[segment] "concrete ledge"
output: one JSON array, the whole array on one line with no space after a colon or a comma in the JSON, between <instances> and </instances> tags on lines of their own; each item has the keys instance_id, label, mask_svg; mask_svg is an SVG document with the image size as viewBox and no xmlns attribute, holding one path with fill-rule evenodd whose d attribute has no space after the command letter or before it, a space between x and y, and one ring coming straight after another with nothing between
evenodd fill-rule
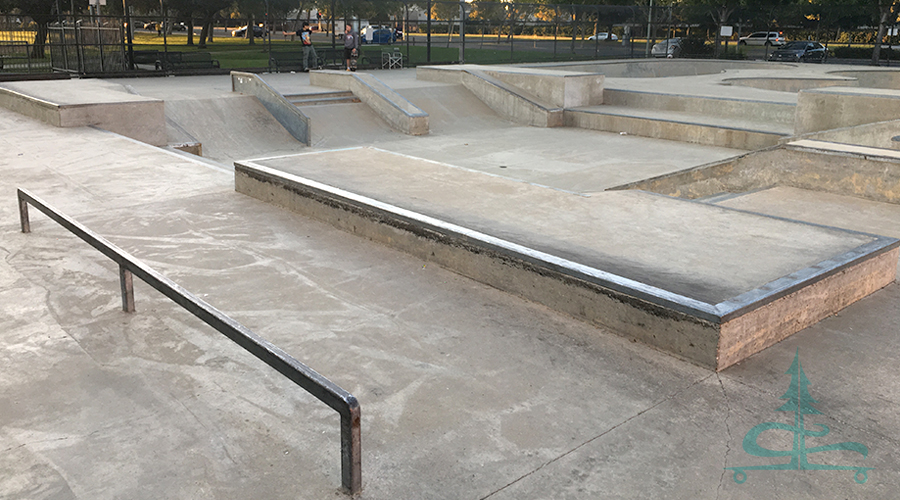
<instances>
[{"instance_id":1,"label":"concrete ledge","mask_svg":"<svg viewBox=\"0 0 900 500\"><path fill-rule=\"evenodd\" d=\"M563 109L567 106L598 104L603 100L603 76L589 73L569 73L561 71L554 71L473 65L417 67L417 79L463 85L499 115L516 123L540 127L559 127L564 125Z\"/></svg>"},{"instance_id":2,"label":"concrete ledge","mask_svg":"<svg viewBox=\"0 0 900 500\"><path fill-rule=\"evenodd\" d=\"M522 67L596 73L604 74L607 78L647 78L717 74L729 69L762 69L771 70L786 69L796 66L790 64L750 61L735 61L702 59L698 60L690 59L646 59L642 58L626 60L541 63L522 65Z\"/></svg>"},{"instance_id":3,"label":"concrete ledge","mask_svg":"<svg viewBox=\"0 0 900 500\"><path fill-rule=\"evenodd\" d=\"M603 103L603 90L604 76L594 73L581 73L531 68L507 67L483 67L482 71L486 74L527 92L553 107L564 108L598 105Z\"/></svg>"},{"instance_id":4,"label":"concrete ledge","mask_svg":"<svg viewBox=\"0 0 900 500\"><path fill-rule=\"evenodd\" d=\"M795 134L801 134L842 128L897 119L900 115L900 90L860 88L831 87L826 89L807 89L799 92L795 126Z\"/></svg>"},{"instance_id":5,"label":"concrete ledge","mask_svg":"<svg viewBox=\"0 0 900 500\"><path fill-rule=\"evenodd\" d=\"M604 92L603 104L691 113L709 116L731 118L740 121L751 119L757 122L776 122L790 126L794 124L796 108L794 103L774 102L768 101L697 96L606 88Z\"/></svg>"},{"instance_id":6,"label":"concrete ledge","mask_svg":"<svg viewBox=\"0 0 900 500\"><path fill-rule=\"evenodd\" d=\"M735 157L722 161L611 188L615 190L630 189L649 191L670 196L692 199L710 196L725 192L739 193L776 186L785 186L858 197L875 201L900 204L900 153L890 150L805 140L789 143Z\"/></svg>"},{"instance_id":7,"label":"concrete ledge","mask_svg":"<svg viewBox=\"0 0 900 500\"><path fill-rule=\"evenodd\" d=\"M721 324L718 351L718 364L723 367L729 366L786 338L792 334L814 324L870 294L890 284L895 278L899 249L895 247L890 250L874 254L871 258L848 265L838 272L788 295L773 301L749 313Z\"/></svg>"},{"instance_id":8,"label":"concrete ledge","mask_svg":"<svg viewBox=\"0 0 900 500\"><path fill-rule=\"evenodd\" d=\"M310 81L311 85L350 91L393 127L408 135L426 135L429 131L428 114L372 75L365 73L359 73L328 70L310 72Z\"/></svg>"},{"instance_id":9,"label":"concrete ledge","mask_svg":"<svg viewBox=\"0 0 900 500\"><path fill-rule=\"evenodd\" d=\"M804 134L787 138L781 142L785 143L803 140L819 141L857 145L871 148L896 149L898 143L894 139L900 132L900 119L891 120L847 127Z\"/></svg>"},{"instance_id":10,"label":"concrete ledge","mask_svg":"<svg viewBox=\"0 0 900 500\"><path fill-rule=\"evenodd\" d=\"M280 124L296 139L306 145L311 145L310 119L282 95L271 87L257 74L231 71L232 91L255 96Z\"/></svg>"},{"instance_id":11,"label":"concrete ledge","mask_svg":"<svg viewBox=\"0 0 900 500\"><path fill-rule=\"evenodd\" d=\"M869 69L847 70L833 71L828 74L854 79L858 82L855 86L868 88L891 89L900 90L900 73L897 69L885 68L873 68Z\"/></svg>"},{"instance_id":12,"label":"concrete ledge","mask_svg":"<svg viewBox=\"0 0 900 500\"><path fill-rule=\"evenodd\" d=\"M0 85L0 106L58 127L95 126L143 142L157 146L164 146L167 142L165 123L164 101L127 93L120 86L92 80L58 80L10 83Z\"/></svg>"},{"instance_id":13,"label":"concrete ledge","mask_svg":"<svg viewBox=\"0 0 900 500\"><path fill-rule=\"evenodd\" d=\"M636 113L632 114L613 113L605 110L603 105L594 108L579 110L565 110L565 126L620 133L624 132L633 135L739 149L754 150L773 146L786 136L778 133L758 130L749 130L702 122L702 117L696 116L692 117L685 115L679 119L641 116Z\"/></svg>"},{"instance_id":14,"label":"concrete ledge","mask_svg":"<svg viewBox=\"0 0 900 500\"><path fill-rule=\"evenodd\" d=\"M851 87L859 86L856 78L835 76L836 77L822 77L818 78L808 77L789 77L773 76L771 77L743 77L727 78L722 80L722 85L731 85L786 92L798 92L805 89L819 88L836 86Z\"/></svg>"},{"instance_id":15,"label":"concrete ledge","mask_svg":"<svg viewBox=\"0 0 900 500\"><path fill-rule=\"evenodd\" d=\"M718 304L708 304L457 225L252 162L235 163L235 191L331 223L337 227L383 243L444 266L462 274L584 320L608 326L621 333L711 369L720 370L809 325L893 281L899 240L873 236L862 246Z\"/></svg>"},{"instance_id":16,"label":"concrete ledge","mask_svg":"<svg viewBox=\"0 0 900 500\"><path fill-rule=\"evenodd\" d=\"M539 101L539 99L516 87L491 76L485 72L473 70L466 70L461 75L462 84L498 114L514 122L527 125L541 127L559 127L564 125L563 109Z\"/></svg>"}]
</instances>

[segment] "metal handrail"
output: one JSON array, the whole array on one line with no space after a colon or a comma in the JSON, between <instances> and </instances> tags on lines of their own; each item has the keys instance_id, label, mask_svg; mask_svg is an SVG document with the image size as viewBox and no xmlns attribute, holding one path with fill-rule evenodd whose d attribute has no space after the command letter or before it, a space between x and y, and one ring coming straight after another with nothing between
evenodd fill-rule
<instances>
[{"instance_id":1,"label":"metal handrail","mask_svg":"<svg viewBox=\"0 0 900 500\"><path fill-rule=\"evenodd\" d=\"M342 487L352 495L361 491L361 478L360 407L356 398L351 394L215 308L73 219L63 214L26 190L17 189L22 233L31 233L28 208L30 204L118 264L120 269L120 280L124 312L134 312L134 298L132 282L132 275L136 276L233 341L339 413L341 418Z\"/></svg>"}]
</instances>

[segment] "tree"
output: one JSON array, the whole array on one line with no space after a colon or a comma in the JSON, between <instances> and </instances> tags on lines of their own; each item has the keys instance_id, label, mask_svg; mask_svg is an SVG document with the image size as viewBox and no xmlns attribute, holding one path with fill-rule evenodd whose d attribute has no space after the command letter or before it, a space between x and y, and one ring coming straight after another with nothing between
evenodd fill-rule
<instances>
[{"instance_id":1,"label":"tree","mask_svg":"<svg viewBox=\"0 0 900 500\"><path fill-rule=\"evenodd\" d=\"M873 52L871 64L874 66L878 64L880 57L881 46L883 42L886 32L886 28L888 24L894 24L897 20L897 11L898 5L896 0L879 0L877 5L878 13L878 29Z\"/></svg>"},{"instance_id":2,"label":"tree","mask_svg":"<svg viewBox=\"0 0 900 500\"><path fill-rule=\"evenodd\" d=\"M33 45L31 58L41 59L45 57L45 49L49 31L49 26L61 13L56 10L57 0L7 0L5 3L10 10L16 9L23 15L31 18L37 24ZM87 4L87 0L78 0L74 2L76 10L80 10L86 8ZM64 2L64 7L71 7L72 2Z\"/></svg>"}]
</instances>

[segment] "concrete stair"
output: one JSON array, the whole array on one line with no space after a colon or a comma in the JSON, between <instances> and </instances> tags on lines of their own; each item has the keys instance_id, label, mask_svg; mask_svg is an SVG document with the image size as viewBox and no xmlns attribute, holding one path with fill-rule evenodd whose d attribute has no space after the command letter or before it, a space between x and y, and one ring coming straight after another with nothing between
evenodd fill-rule
<instances>
[{"instance_id":1,"label":"concrete stair","mask_svg":"<svg viewBox=\"0 0 900 500\"><path fill-rule=\"evenodd\" d=\"M793 134L794 119L796 103L786 102L692 95L609 88L604 90L603 105L566 109L566 125L570 126L709 145L751 150L772 146Z\"/></svg>"},{"instance_id":2,"label":"concrete stair","mask_svg":"<svg viewBox=\"0 0 900 500\"><path fill-rule=\"evenodd\" d=\"M284 95L286 99L296 106L312 106L336 104L357 103L361 102L359 98L349 91L333 91L326 92L303 94Z\"/></svg>"},{"instance_id":3,"label":"concrete stair","mask_svg":"<svg viewBox=\"0 0 900 500\"><path fill-rule=\"evenodd\" d=\"M732 118L677 111L638 108L626 106L602 105L569 109L565 111L566 125L576 127L693 143L738 149L751 150L769 147L792 135L792 128L788 125L776 122L762 122L754 120Z\"/></svg>"},{"instance_id":4,"label":"concrete stair","mask_svg":"<svg viewBox=\"0 0 900 500\"><path fill-rule=\"evenodd\" d=\"M672 93L606 88L603 97L603 104L636 108L689 113L712 117L719 117L745 121L749 117L761 123L777 123L793 127L795 119L796 102L697 95L687 95Z\"/></svg>"}]
</instances>

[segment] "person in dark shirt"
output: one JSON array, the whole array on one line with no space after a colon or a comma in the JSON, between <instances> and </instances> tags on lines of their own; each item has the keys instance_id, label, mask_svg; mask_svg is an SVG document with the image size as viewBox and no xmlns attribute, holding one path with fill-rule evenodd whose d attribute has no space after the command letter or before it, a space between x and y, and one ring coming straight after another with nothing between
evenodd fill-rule
<instances>
[{"instance_id":1,"label":"person in dark shirt","mask_svg":"<svg viewBox=\"0 0 900 500\"><path fill-rule=\"evenodd\" d=\"M344 58L346 62L346 70L351 72L351 58L353 58L353 51L358 50L359 44L359 35L353 30L351 25L347 24L345 27L344 42Z\"/></svg>"},{"instance_id":2,"label":"person in dark shirt","mask_svg":"<svg viewBox=\"0 0 900 500\"><path fill-rule=\"evenodd\" d=\"M299 33L303 49L303 71L306 72L311 68L317 68L317 55L314 47L312 43L311 35L312 33L308 23L304 22L301 30Z\"/></svg>"}]
</instances>

